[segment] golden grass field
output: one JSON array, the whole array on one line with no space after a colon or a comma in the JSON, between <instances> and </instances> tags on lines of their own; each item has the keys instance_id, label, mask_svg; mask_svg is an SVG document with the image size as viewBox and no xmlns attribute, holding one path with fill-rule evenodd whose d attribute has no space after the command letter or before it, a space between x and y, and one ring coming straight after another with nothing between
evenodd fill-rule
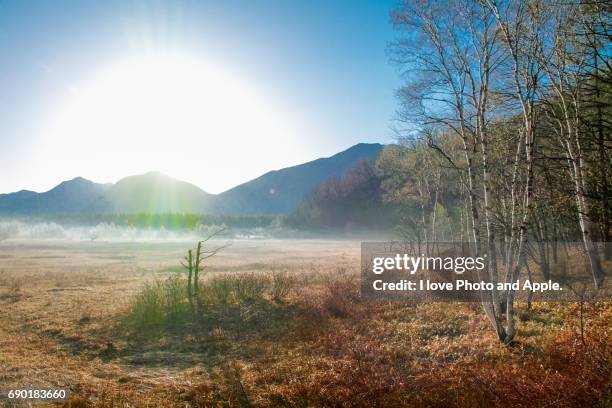
<instances>
[{"instance_id":1,"label":"golden grass field","mask_svg":"<svg viewBox=\"0 0 612 408\"><path fill-rule=\"evenodd\" d=\"M358 281L360 244L354 241L276 240L237 241L207 262L203 286L237 273L271 278L278 273L291 284L281 298L273 298L267 290L256 298L231 297L202 306L198 322L176 322L145 331L134 316L135 300L146 282L161 284L176 274L189 243L136 243L12 241L0 242L0 389L15 387L70 387L73 396L64 406L138 407L275 406L317 407L322 406L538 406L612 406L612 307L608 302L585 305L585 342L579 334L578 304L535 304L531 311L519 304L518 336L511 346L500 345L477 304L413 304L360 302Z\"/></svg>"}]
</instances>

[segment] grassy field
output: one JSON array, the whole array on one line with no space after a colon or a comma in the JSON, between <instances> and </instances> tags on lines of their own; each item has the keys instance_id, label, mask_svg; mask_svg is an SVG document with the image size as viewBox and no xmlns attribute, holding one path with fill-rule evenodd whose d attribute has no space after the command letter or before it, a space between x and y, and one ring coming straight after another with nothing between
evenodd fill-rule
<instances>
[{"instance_id":1,"label":"grassy field","mask_svg":"<svg viewBox=\"0 0 612 408\"><path fill-rule=\"evenodd\" d=\"M186 301L180 263L189 243L118 243L0 242L0 389L27 385L41 387L70 387L73 395L66 406L80 407L175 406L300 406L440 406L611 406L612 307L608 302L585 305L585 337L581 337L577 304L535 304L531 310L519 303L519 334L511 346L500 345L485 319L479 304L425 304L367 303L359 301L359 243L347 241L237 241L207 262L201 292L195 305Z\"/></svg>"}]
</instances>

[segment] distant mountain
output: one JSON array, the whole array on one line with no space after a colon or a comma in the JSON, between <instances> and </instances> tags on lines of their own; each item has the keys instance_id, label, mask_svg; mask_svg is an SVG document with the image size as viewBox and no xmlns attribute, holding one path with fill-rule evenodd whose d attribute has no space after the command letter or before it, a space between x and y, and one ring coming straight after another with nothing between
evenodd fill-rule
<instances>
[{"instance_id":1,"label":"distant mountain","mask_svg":"<svg viewBox=\"0 0 612 408\"><path fill-rule=\"evenodd\" d=\"M210 204L211 195L191 184L174 179L157 172L152 172L142 175L127 177L114 184L98 184L80 177L63 182L51 190L41 193L24 190L16 193L0 195L0 214L5 215L81 214L108 213L136 213L140 212L159 213L171 212L194 213L204 212Z\"/></svg>"},{"instance_id":2,"label":"distant mountain","mask_svg":"<svg viewBox=\"0 0 612 408\"><path fill-rule=\"evenodd\" d=\"M299 165L267 173L255 179L217 195L209 194L192 184L174 179L158 172L152 172L141 175L127 177L114 184L98 184L80 177L63 182L51 190L41 193L25 190L8 194L0 194L0 215L88 214L117 213L166 213L171 212L186 213L233 214L270 214L285 213L294 209L315 186L333 176L337 176L343 173L353 164L362 160L373 160L384 147L379 144L359 144L328 158L323 158Z\"/></svg>"},{"instance_id":3,"label":"distant mountain","mask_svg":"<svg viewBox=\"0 0 612 408\"><path fill-rule=\"evenodd\" d=\"M52 214L85 213L90 212L90 206L99 200L104 197L106 191L110 185L95 183L80 177L71 180L62 182L54 188L44 193L38 193L26 190L22 190L16 193L8 194L0 194L0 214Z\"/></svg>"},{"instance_id":4,"label":"distant mountain","mask_svg":"<svg viewBox=\"0 0 612 408\"><path fill-rule=\"evenodd\" d=\"M106 212L121 213L137 213L141 212L152 213L166 213L170 212L193 213L204 213L210 205L211 198L215 196L205 192L195 185L174 179L158 172L150 172L143 175L127 177L121 180L109 188L105 197L108 209Z\"/></svg>"},{"instance_id":5,"label":"distant mountain","mask_svg":"<svg viewBox=\"0 0 612 408\"><path fill-rule=\"evenodd\" d=\"M213 213L230 214L270 214L285 213L297 207L302 200L319 184L331 177L341 175L352 165L361 160L374 160L383 148L382 144L371 144L361 143L328 158L322 158L299 165L269 172L257 178L226 191L217 196L211 209Z\"/></svg>"}]
</instances>

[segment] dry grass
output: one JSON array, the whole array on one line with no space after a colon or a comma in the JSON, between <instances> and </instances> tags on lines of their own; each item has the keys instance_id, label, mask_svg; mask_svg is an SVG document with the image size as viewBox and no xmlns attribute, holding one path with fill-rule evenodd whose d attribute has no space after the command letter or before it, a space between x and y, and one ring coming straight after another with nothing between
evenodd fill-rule
<instances>
[{"instance_id":1,"label":"dry grass","mask_svg":"<svg viewBox=\"0 0 612 408\"><path fill-rule=\"evenodd\" d=\"M411 304L359 302L358 289L359 244L354 242L276 241L238 242L210 262L195 319L175 276L185 246L181 244L18 244L7 242L0 244L0 388L28 385L72 387L71 407L179 406L239 406L392 406L547 406L562 407L611 406L612 306L603 303L586 305L586 344L582 344L578 326L578 304L536 304L530 312L521 304L518 339L510 348L498 344L477 304Z\"/></svg>"}]
</instances>

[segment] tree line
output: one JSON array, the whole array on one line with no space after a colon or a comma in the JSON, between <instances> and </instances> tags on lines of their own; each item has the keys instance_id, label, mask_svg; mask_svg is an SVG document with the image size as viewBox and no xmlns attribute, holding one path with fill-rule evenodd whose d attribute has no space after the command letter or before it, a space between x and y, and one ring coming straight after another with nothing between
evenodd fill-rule
<instances>
[{"instance_id":1,"label":"tree line","mask_svg":"<svg viewBox=\"0 0 612 408\"><path fill-rule=\"evenodd\" d=\"M383 167L387 184L410 178L409 184L400 182L398 193L391 199L399 199L402 188L409 190L422 207L420 226L425 239L436 239L437 204L445 197L458 205L459 233L473 244L477 253L495 254L502 248L503 259L490 259L489 281L514 281L525 267L530 243L538 242L546 259L548 242L581 240L594 283L598 288L604 284L605 272L602 262L612 257L612 247L599 243L611 241L610 179L612 175L611 99L612 71L610 63L611 40L609 3L596 0L581 1L561 0L461 0L457 1L405 0L393 11L392 20L401 37L389 49L391 57L401 70L404 84L398 92L399 106L397 128L407 152L382 152L398 164ZM509 343L515 335L513 291L498 293L494 291L483 302L484 309L501 341ZM416 173L402 177L403 171Z\"/></svg>"}]
</instances>

